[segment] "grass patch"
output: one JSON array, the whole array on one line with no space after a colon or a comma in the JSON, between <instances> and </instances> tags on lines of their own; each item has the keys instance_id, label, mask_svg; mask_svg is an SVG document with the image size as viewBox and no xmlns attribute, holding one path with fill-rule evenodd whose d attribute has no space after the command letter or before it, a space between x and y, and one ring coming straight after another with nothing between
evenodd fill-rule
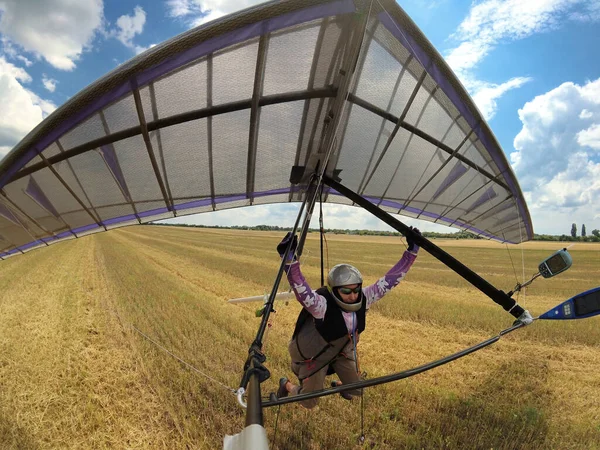
<instances>
[{"instance_id":1,"label":"grass patch","mask_svg":"<svg viewBox=\"0 0 600 450\"><path fill-rule=\"evenodd\" d=\"M243 427L244 415L228 388L237 388L249 345L255 337L259 322L253 315L258 305L229 305L226 299L268 293L279 263L275 248L281 237L278 233L163 227L132 227L70 241L1 262L0 289L0 440L5 448L220 448L224 433L234 434ZM316 410L307 411L295 405L281 408L273 449L333 449L337 448L408 449L552 448L577 449L600 448L597 368L600 364L600 322L595 318L569 322L541 322L512 334L480 352L415 377L367 390L364 409L365 443L360 445L361 401L348 402L337 396L323 398ZM512 323L512 317L423 251L405 281L372 309L358 349L362 368L373 377L411 368L453 353L497 334ZM507 254L506 248L486 242L449 242L439 244L501 289L510 290L522 278L521 257L528 276L551 251L533 242ZM518 300L536 315L577 293L594 287L599 278L597 252L581 244L572 248L573 269L551 280L539 280ZM328 241L328 266L347 261L357 265L368 282L374 282L392 266L405 249L400 238L332 236ZM264 346L272 379L261 385L265 394L276 389L277 378L290 375L287 346L300 305L277 303ZM302 267L309 281L316 287L320 278L318 236L310 234ZM133 325L210 378L191 370L135 332ZM263 412L269 437L273 438L277 409Z\"/></svg>"}]
</instances>

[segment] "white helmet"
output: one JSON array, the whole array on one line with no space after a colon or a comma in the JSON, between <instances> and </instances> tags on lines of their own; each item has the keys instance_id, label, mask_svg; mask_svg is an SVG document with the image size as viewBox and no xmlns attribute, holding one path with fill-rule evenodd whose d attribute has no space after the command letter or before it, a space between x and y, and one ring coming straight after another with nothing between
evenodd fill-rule
<instances>
[{"instance_id":1,"label":"white helmet","mask_svg":"<svg viewBox=\"0 0 600 450\"><path fill-rule=\"evenodd\" d=\"M328 287L339 307L346 311L353 312L357 311L361 308L362 302L362 291L358 296L356 303L347 303L338 298L337 291L338 287L355 284L362 285L363 281L362 275L354 266L347 264L338 264L331 269L327 278Z\"/></svg>"}]
</instances>

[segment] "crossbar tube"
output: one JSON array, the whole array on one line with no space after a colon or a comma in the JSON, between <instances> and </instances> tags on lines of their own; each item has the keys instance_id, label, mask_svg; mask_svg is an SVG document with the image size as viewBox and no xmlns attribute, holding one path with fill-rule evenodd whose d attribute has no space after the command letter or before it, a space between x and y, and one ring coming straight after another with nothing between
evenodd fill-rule
<instances>
[{"instance_id":1,"label":"crossbar tube","mask_svg":"<svg viewBox=\"0 0 600 450\"><path fill-rule=\"evenodd\" d=\"M370 212L384 222L407 237L410 237L418 246L422 248L459 275L489 297L506 311L510 312L517 319L525 310L517 304L515 300L510 297L504 292L498 289L486 280L420 234L415 233L413 230L403 223L350 189L338 182L326 176L324 176L323 182L361 207Z\"/></svg>"}]
</instances>

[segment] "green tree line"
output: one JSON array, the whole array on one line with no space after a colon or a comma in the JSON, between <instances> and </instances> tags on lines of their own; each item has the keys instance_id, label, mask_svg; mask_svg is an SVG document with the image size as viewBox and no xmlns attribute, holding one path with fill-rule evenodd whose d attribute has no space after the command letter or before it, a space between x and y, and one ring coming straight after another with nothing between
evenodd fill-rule
<instances>
[{"instance_id":1,"label":"green tree line","mask_svg":"<svg viewBox=\"0 0 600 450\"><path fill-rule=\"evenodd\" d=\"M284 232L291 231L293 227L284 227L269 225L243 226L230 226L183 224L152 223L152 225L206 228L228 229L247 230ZM600 242L600 230L594 229L589 236L575 236L571 232L570 236L565 234L559 235L535 234L533 240L542 241L562 241L585 242ZM336 229L326 228L324 230L326 234L340 234L370 236L401 236L400 232L370 230L352 229ZM430 232L423 232L423 235L428 238L451 239L485 239L466 231L457 231L448 233ZM314 233L318 233L320 229L312 228L308 231ZM585 230L585 226L583 226L581 231Z\"/></svg>"}]
</instances>

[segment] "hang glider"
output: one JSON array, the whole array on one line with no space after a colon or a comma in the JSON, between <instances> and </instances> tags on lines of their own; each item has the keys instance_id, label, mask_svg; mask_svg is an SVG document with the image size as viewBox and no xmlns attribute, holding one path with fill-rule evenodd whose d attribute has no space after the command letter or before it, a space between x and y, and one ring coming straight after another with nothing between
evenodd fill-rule
<instances>
[{"instance_id":1,"label":"hang glider","mask_svg":"<svg viewBox=\"0 0 600 450\"><path fill-rule=\"evenodd\" d=\"M302 204L292 232L300 232L299 257L316 200L362 207L405 235L413 232L389 213L437 222L503 242L519 243L533 238L531 219L519 185L493 133L450 68L394 0L291 0L263 4L197 28L155 47L114 70L71 99L40 124L0 162L0 259L65 240L118 227L178 216L252 205L293 202ZM240 434L225 437L225 449L269 448L262 419L262 408L295 401L301 398L263 402L260 384L270 377L261 343L284 270L283 261L264 309L255 341L251 344L237 395L241 404L247 398L246 427ZM412 235L414 241L518 318L524 311L511 296L534 279L505 294L420 235ZM538 319L580 319L600 314L599 288L577 295L543 315ZM491 344L523 325L517 324L490 339L450 356L409 371L309 395L319 396L400 379L449 362ZM561 253L542 262L538 276L549 277L567 269L571 258Z\"/></svg>"},{"instance_id":2,"label":"hang glider","mask_svg":"<svg viewBox=\"0 0 600 450\"><path fill-rule=\"evenodd\" d=\"M459 81L421 32L393 0L363 1L298 0L266 3L194 29L153 48L112 71L61 106L29 134L0 163L0 259L67 239L118 227L177 216L252 205L304 201L308 176L325 163L324 173L386 211L440 223L496 240L518 243L533 238L531 219L521 190L499 144ZM330 188L324 201L352 205L351 200Z\"/></svg>"}]
</instances>

